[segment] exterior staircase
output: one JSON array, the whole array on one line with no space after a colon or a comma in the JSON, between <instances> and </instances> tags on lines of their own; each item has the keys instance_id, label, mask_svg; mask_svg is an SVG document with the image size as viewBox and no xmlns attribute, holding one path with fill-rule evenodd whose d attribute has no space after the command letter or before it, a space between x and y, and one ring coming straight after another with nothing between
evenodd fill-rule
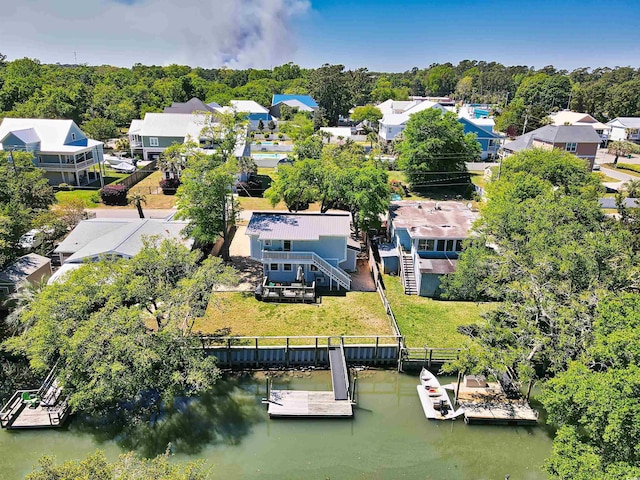
<instances>
[{"instance_id":1,"label":"exterior staircase","mask_svg":"<svg viewBox=\"0 0 640 480\"><path fill-rule=\"evenodd\" d=\"M333 280L337 286L349 291L351 287L351 278L348 273L338 267L332 265L314 252L301 252L289 251L285 252L279 251L270 251L262 250L262 263L268 263L271 261L285 261L300 264L311 264L316 266L320 272Z\"/></svg>"},{"instance_id":2,"label":"exterior staircase","mask_svg":"<svg viewBox=\"0 0 640 480\"><path fill-rule=\"evenodd\" d=\"M403 252L402 255L402 266L401 271L404 293L408 295L416 295L418 294L416 282L415 277L415 272L413 260L412 256L408 255Z\"/></svg>"}]
</instances>

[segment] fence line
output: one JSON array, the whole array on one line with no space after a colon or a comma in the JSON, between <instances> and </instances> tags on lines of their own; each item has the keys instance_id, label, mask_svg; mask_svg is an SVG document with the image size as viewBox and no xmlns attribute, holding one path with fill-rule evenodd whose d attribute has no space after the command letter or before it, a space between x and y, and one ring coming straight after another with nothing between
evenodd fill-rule
<instances>
[{"instance_id":1,"label":"fence line","mask_svg":"<svg viewBox=\"0 0 640 480\"><path fill-rule=\"evenodd\" d=\"M128 188L130 188L148 176L156 170L157 160L153 160L142 169L137 170L130 175L122 179L116 181L114 184L124 185Z\"/></svg>"},{"instance_id":2,"label":"fence line","mask_svg":"<svg viewBox=\"0 0 640 480\"><path fill-rule=\"evenodd\" d=\"M373 275L376 288L381 300L386 313L389 318L394 336L402 338L402 345L404 348L404 338L401 333L399 328L393 311L384 291L384 286L379 268L376 261L370 240L367 237L367 242L369 258L369 267Z\"/></svg>"}]
</instances>

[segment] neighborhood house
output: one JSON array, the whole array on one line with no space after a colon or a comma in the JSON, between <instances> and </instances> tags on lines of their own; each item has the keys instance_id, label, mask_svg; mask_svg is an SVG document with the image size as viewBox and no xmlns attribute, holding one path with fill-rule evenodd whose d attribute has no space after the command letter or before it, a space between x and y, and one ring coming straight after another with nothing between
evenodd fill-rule
<instances>
[{"instance_id":1,"label":"neighborhood house","mask_svg":"<svg viewBox=\"0 0 640 480\"><path fill-rule=\"evenodd\" d=\"M72 120L49 119L13 118L5 118L0 125L0 148L5 151L21 151L30 152L33 156L34 165L44 170L44 175L52 186L63 183L76 186L82 186L98 180L102 183L102 176L100 172L100 165L103 160L103 143L95 140L89 139Z\"/></svg>"},{"instance_id":2,"label":"neighborhood house","mask_svg":"<svg viewBox=\"0 0 640 480\"><path fill-rule=\"evenodd\" d=\"M564 150L586 160L590 169L593 169L595 159L601 140L600 136L592 126L584 125L547 125L516 138L514 141L506 143L503 147L503 156L508 156L519 151L532 148L537 148L549 150L554 149Z\"/></svg>"},{"instance_id":3,"label":"neighborhood house","mask_svg":"<svg viewBox=\"0 0 640 480\"><path fill-rule=\"evenodd\" d=\"M351 282L348 272L356 271L356 257L361 245L351 238L351 216L347 213L314 213L298 214L288 213L254 212L245 233L250 237L250 256L263 264L264 276L273 282L299 282L303 276L305 282L312 282L321 287L350 290Z\"/></svg>"},{"instance_id":4,"label":"neighborhood house","mask_svg":"<svg viewBox=\"0 0 640 480\"><path fill-rule=\"evenodd\" d=\"M472 210L470 204L453 201L393 201L390 205L388 227L388 232L392 244L382 245L379 249L385 273L399 273L402 277L405 293L431 297L438 296L440 292L440 282L441 276L455 271L458 256L463 249L463 241L469 237L472 224L478 217L478 213Z\"/></svg>"},{"instance_id":5,"label":"neighborhood house","mask_svg":"<svg viewBox=\"0 0 640 480\"><path fill-rule=\"evenodd\" d=\"M34 253L30 253L19 258L0 273L0 297L5 297L15 292L21 283L27 281L33 284L43 280L46 277L50 277L52 273L51 264L51 259ZM6 304L1 306L6 309Z\"/></svg>"},{"instance_id":6,"label":"neighborhood house","mask_svg":"<svg viewBox=\"0 0 640 480\"><path fill-rule=\"evenodd\" d=\"M130 218L111 218L82 220L68 236L58 245L54 251L59 257L62 266L51 278L49 283L53 283L65 273L76 268L87 262L97 261L106 256L114 256L128 259L140 252L143 247L145 238L153 237L178 240L190 249L193 244L193 240L183 238L181 232L188 223L183 221Z\"/></svg>"}]
</instances>

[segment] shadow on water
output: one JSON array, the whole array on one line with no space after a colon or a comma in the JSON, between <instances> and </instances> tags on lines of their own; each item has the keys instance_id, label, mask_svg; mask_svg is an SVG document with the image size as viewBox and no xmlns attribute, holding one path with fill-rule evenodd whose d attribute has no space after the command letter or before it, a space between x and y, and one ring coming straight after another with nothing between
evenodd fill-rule
<instances>
[{"instance_id":1,"label":"shadow on water","mask_svg":"<svg viewBox=\"0 0 640 480\"><path fill-rule=\"evenodd\" d=\"M220 379L213 389L197 397L177 397L170 407L150 408L133 416L130 409L124 408L103 417L76 415L68 427L68 431L90 434L100 443L113 441L126 450L133 450L142 455L152 457L165 452L169 446L172 453L197 454L210 445L220 444L237 445L250 433L253 425L265 419L264 409L256 397L255 381L251 375L244 375Z\"/></svg>"}]
</instances>

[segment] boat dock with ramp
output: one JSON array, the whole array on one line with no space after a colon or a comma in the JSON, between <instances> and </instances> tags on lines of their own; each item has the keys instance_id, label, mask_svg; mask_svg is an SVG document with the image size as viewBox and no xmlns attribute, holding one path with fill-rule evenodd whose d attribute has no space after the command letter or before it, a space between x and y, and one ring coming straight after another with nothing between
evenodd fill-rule
<instances>
[{"instance_id":1,"label":"boat dock with ramp","mask_svg":"<svg viewBox=\"0 0 640 480\"><path fill-rule=\"evenodd\" d=\"M333 345L329 342L328 349L329 367L330 365L333 391L268 390L268 398L263 401L268 404L268 413L271 418L348 418L353 417L353 405L347 366L342 341L339 346Z\"/></svg>"},{"instance_id":2,"label":"boat dock with ramp","mask_svg":"<svg viewBox=\"0 0 640 480\"><path fill-rule=\"evenodd\" d=\"M521 426L526 425L536 425L538 421L538 413L522 398L508 398L500 382L479 382L472 377L466 377L464 382L460 384L458 391L458 401L464 411L465 422L469 424L491 424Z\"/></svg>"}]
</instances>

